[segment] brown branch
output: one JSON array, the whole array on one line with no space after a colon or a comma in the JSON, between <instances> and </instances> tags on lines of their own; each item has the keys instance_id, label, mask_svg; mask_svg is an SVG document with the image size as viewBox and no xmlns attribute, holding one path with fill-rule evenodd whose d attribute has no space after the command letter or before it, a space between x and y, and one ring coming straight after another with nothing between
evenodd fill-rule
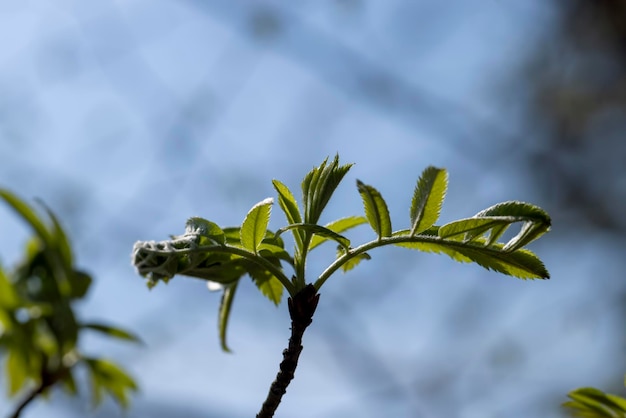
<instances>
[{"instance_id":1,"label":"brown branch","mask_svg":"<svg viewBox=\"0 0 626 418\"><path fill-rule=\"evenodd\" d=\"M276 378L271 386L266 399L256 418L272 418L289 384L294 377L295 372L300 354L303 348L302 343L302 338L306 328L310 325L319 300L319 295L312 284L309 284L292 298L288 298L288 304L291 321L291 336L289 340L288 347L283 352L283 359L280 365Z\"/></svg>"}]
</instances>

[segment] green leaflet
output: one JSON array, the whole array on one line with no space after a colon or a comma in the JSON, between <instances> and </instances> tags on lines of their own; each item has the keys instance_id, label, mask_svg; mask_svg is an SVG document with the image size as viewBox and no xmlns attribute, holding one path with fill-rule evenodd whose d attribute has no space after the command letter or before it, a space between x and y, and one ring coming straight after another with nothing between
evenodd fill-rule
<instances>
[{"instance_id":1,"label":"green leaflet","mask_svg":"<svg viewBox=\"0 0 626 418\"><path fill-rule=\"evenodd\" d=\"M124 329L100 323L90 323L80 324L80 328L89 329L101 333L110 337L128 341L143 344L140 338L136 335Z\"/></svg>"},{"instance_id":2,"label":"green leaflet","mask_svg":"<svg viewBox=\"0 0 626 418\"><path fill-rule=\"evenodd\" d=\"M252 269L248 272L256 285L264 296L265 296L277 306L279 305L282 297L283 287L279 280L270 273L269 271L260 269Z\"/></svg>"},{"instance_id":3,"label":"green leaflet","mask_svg":"<svg viewBox=\"0 0 626 418\"><path fill-rule=\"evenodd\" d=\"M377 234L379 238L390 236L392 231L391 222L388 210L386 203L379 192L376 189L357 180L357 187L363 201L366 217L371 226Z\"/></svg>"},{"instance_id":4,"label":"green leaflet","mask_svg":"<svg viewBox=\"0 0 626 418\"><path fill-rule=\"evenodd\" d=\"M492 246L511 225L518 222L523 223L519 233L514 237L503 247L503 251L511 252L521 248L538 238L549 230L551 221L547 213L538 207L524 202L512 201L498 204L480 212L473 217L452 222L443 226L439 230L439 236L443 238L460 238L466 242L474 240L491 230L486 246Z\"/></svg>"},{"instance_id":5,"label":"green leaflet","mask_svg":"<svg viewBox=\"0 0 626 418\"><path fill-rule=\"evenodd\" d=\"M604 417L613 418L626 417L626 399L615 395L607 394L595 388L580 388L569 393L568 396L571 400L564 403L562 406L568 409L577 417L589 417L596 418Z\"/></svg>"},{"instance_id":6,"label":"green leaflet","mask_svg":"<svg viewBox=\"0 0 626 418\"><path fill-rule=\"evenodd\" d=\"M298 205L295 198L289 188L278 180L273 180L272 183L278 194L279 205L283 211L289 224L297 224L302 223L302 219ZM294 237L297 247L301 250L303 245L304 237L301 231L293 230Z\"/></svg>"},{"instance_id":7,"label":"green leaflet","mask_svg":"<svg viewBox=\"0 0 626 418\"><path fill-rule=\"evenodd\" d=\"M107 393L124 408L128 408L129 398L129 391L137 391L137 386L133 379L114 363L107 360L91 358L83 358L84 363L87 365L91 379L93 403L96 406L102 402L104 393Z\"/></svg>"},{"instance_id":8,"label":"green leaflet","mask_svg":"<svg viewBox=\"0 0 626 418\"><path fill-rule=\"evenodd\" d=\"M525 249L519 249L513 252L504 251L502 244L495 244L489 247L484 246L484 239L476 242L461 242L454 240L438 239L434 237L426 238L406 236L412 240L395 244L395 245L427 252L442 253L447 255L456 261L463 262L474 262L489 270L493 270L514 277L525 279L549 278L549 274L542 262L534 253ZM395 233L394 236L402 236L407 233Z\"/></svg>"},{"instance_id":9,"label":"green leaflet","mask_svg":"<svg viewBox=\"0 0 626 418\"><path fill-rule=\"evenodd\" d=\"M430 166L423 171L415 188L410 211L411 229L411 235L418 234L432 226L438 219L447 189L448 174L446 170Z\"/></svg>"},{"instance_id":10,"label":"green leaflet","mask_svg":"<svg viewBox=\"0 0 626 418\"><path fill-rule=\"evenodd\" d=\"M240 232L240 238L242 247L256 254L258 247L265 236L270 217L271 207L273 203L273 199L267 198L253 206L244 219Z\"/></svg>"},{"instance_id":11,"label":"green leaflet","mask_svg":"<svg viewBox=\"0 0 626 418\"><path fill-rule=\"evenodd\" d=\"M336 233L340 233L357 226L367 222L366 218L359 216L352 216L350 217L342 218L332 222L328 223L325 228L331 231ZM327 241L330 238L322 235L314 235L310 242L309 249L310 250Z\"/></svg>"},{"instance_id":12,"label":"green leaflet","mask_svg":"<svg viewBox=\"0 0 626 418\"><path fill-rule=\"evenodd\" d=\"M32 208L12 193L4 189L0 189L0 197L4 199L34 230L39 237L48 245L52 244L52 238L46 226Z\"/></svg>"},{"instance_id":13,"label":"green leaflet","mask_svg":"<svg viewBox=\"0 0 626 418\"><path fill-rule=\"evenodd\" d=\"M330 239L334 240L347 249L349 249L350 245L350 240L343 236L335 232L328 228L313 224L293 224L282 228L275 232L277 236L288 230L292 230L296 229L305 231L312 235L313 235L314 233L315 237L320 237L318 241ZM309 245L309 249L311 249L313 245Z\"/></svg>"},{"instance_id":14,"label":"green leaflet","mask_svg":"<svg viewBox=\"0 0 626 418\"><path fill-rule=\"evenodd\" d=\"M322 212L336 188L353 164L339 166L339 158L337 154L332 162L328 164L328 158L324 160L320 166L313 169L306 175L302 183L302 187L304 207L304 223L311 224L316 224Z\"/></svg>"},{"instance_id":15,"label":"green leaflet","mask_svg":"<svg viewBox=\"0 0 626 418\"><path fill-rule=\"evenodd\" d=\"M232 305L239 281L236 281L225 287L221 298L219 310L218 323L220 343L223 351L227 352L231 352L226 341L226 333Z\"/></svg>"},{"instance_id":16,"label":"green leaflet","mask_svg":"<svg viewBox=\"0 0 626 418\"><path fill-rule=\"evenodd\" d=\"M15 289L7 276L0 265L0 310L4 309L11 310L16 309L19 305L19 298Z\"/></svg>"}]
</instances>

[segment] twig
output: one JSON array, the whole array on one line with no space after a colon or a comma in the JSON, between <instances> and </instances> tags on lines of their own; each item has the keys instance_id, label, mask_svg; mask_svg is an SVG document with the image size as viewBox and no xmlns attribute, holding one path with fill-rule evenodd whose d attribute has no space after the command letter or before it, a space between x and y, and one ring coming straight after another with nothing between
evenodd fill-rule
<instances>
[{"instance_id":1,"label":"twig","mask_svg":"<svg viewBox=\"0 0 626 418\"><path fill-rule=\"evenodd\" d=\"M289 384L294 377L295 372L300 354L303 348L302 343L302 338L306 328L310 325L319 300L319 295L312 284L309 284L292 298L288 298L288 304L290 316L292 321L291 328L291 336L289 340L288 347L283 352L283 359L280 365L276 378L271 386L266 399L256 418L272 418Z\"/></svg>"}]
</instances>

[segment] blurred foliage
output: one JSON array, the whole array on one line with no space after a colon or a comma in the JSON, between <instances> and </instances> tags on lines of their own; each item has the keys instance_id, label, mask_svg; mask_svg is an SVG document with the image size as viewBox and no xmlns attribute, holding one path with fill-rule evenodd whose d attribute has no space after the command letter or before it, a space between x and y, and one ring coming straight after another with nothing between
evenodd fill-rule
<instances>
[{"instance_id":1,"label":"blurred foliage","mask_svg":"<svg viewBox=\"0 0 626 418\"><path fill-rule=\"evenodd\" d=\"M564 407L568 408L574 417L589 418L622 418L626 417L626 399L615 395L605 393L597 389L591 388L581 388L568 393L571 400L563 404Z\"/></svg>"},{"instance_id":2,"label":"blurred foliage","mask_svg":"<svg viewBox=\"0 0 626 418\"><path fill-rule=\"evenodd\" d=\"M0 197L33 229L34 234L27 242L22 259L15 268L10 270L0 266L0 353L4 358L4 372L10 397L24 394L12 417L18 417L25 406L38 396L47 394L52 387L61 387L71 395L78 395L78 386L75 380L77 366L84 366L91 381L94 407L100 404L104 394L108 394L123 407L128 406L130 392L138 390L134 380L119 366L105 359L84 356L79 350L78 343L83 332L91 330L110 338L139 342L138 338L128 331L100 323L80 322L73 308L74 303L85 297L93 281L91 276L75 267L71 245L60 223L53 213L45 207L47 221L26 203L9 191L0 189Z\"/></svg>"}]
</instances>

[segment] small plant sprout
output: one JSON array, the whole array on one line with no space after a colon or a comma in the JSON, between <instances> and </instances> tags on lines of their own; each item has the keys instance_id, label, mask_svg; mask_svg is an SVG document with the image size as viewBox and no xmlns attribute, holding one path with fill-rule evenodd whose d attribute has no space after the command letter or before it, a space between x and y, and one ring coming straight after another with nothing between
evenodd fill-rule
<instances>
[{"instance_id":1,"label":"small plant sprout","mask_svg":"<svg viewBox=\"0 0 626 418\"><path fill-rule=\"evenodd\" d=\"M131 258L139 274L147 278L149 288L178 274L195 277L224 287L219 310L219 337L223 350L229 351L226 341L226 329L235 293L242 277L247 274L265 297L278 306L285 290L288 294L288 304L291 321L291 336L276 378L257 417L272 417L294 374L302 347L302 335L311 322L318 303L320 289L335 272L352 270L363 260L370 259L370 253L377 248L390 245L429 252L445 254L458 262L475 262L487 269L523 279L548 279L549 274L541 260L524 247L548 231L551 221L547 213L537 206L517 201L504 202L486 209L471 217L451 222L441 226L436 225L447 188L447 172L443 168L427 167L417 182L411 201L410 216L403 230L393 230L387 205L380 192L370 185L357 180L357 189L363 201L365 216L350 216L322 225L318 224L320 216L340 182L352 166L340 165L338 155L332 161L326 160L307 174L302 182L302 208L297 202L289 188L278 180L273 181L279 206L285 214L287 225L275 231L267 230L273 201L270 197L253 206L240 226L223 228L208 220L195 217L188 220L184 234L171 240L136 242ZM337 245L337 255L317 277L307 277L307 257L312 250L325 243ZM374 240L355 246L344 234L346 230L368 223L376 234ZM506 242L499 241L512 224L520 224L519 233ZM292 254L286 250L282 236L289 232L293 235L294 247Z\"/></svg>"}]
</instances>

